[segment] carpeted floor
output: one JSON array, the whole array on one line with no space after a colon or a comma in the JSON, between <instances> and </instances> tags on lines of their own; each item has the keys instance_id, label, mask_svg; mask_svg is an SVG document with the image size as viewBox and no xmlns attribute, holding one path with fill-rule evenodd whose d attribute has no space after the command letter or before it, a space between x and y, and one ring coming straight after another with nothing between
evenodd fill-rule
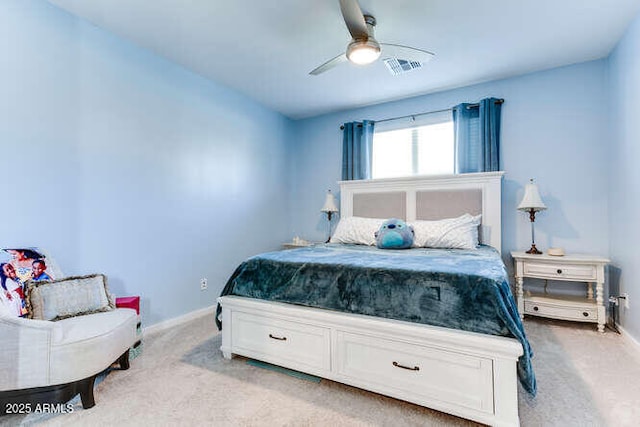
<instances>
[{"instance_id":1,"label":"carpeted floor","mask_svg":"<svg viewBox=\"0 0 640 427\"><path fill-rule=\"evenodd\" d=\"M145 337L142 354L133 360L129 371L111 371L95 388L96 407L84 411L76 397L72 414L36 414L0 417L0 425L45 425L60 426L79 425L131 426L150 425L278 426L460 426L477 424L459 418L326 380L316 383L250 365L242 358L225 361L219 352L220 336L216 331L211 314L166 331ZM538 396L534 400L519 388L521 426L635 426L640 424L640 356L635 348L614 332L608 331L603 335L597 334L594 325L527 319L525 325L535 353L534 362L539 388Z\"/></svg>"}]
</instances>

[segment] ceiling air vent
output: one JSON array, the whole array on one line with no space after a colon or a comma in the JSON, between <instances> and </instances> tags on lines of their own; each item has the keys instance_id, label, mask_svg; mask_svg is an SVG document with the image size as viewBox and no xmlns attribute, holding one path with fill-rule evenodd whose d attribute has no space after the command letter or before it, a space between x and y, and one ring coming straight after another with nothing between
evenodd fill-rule
<instances>
[{"instance_id":1,"label":"ceiling air vent","mask_svg":"<svg viewBox=\"0 0 640 427\"><path fill-rule=\"evenodd\" d=\"M407 61L402 59L392 58L384 58L383 61L389 71L392 75L398 75L406 73L416 69L422 68L422 63L414 61Z\"/></svg>"}]
</instances>

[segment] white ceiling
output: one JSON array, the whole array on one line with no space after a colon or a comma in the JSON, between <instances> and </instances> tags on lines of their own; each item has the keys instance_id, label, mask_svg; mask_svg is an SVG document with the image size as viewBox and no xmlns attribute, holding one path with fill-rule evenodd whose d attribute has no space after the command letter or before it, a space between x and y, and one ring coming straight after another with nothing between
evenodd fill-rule
<instances>
[{"instance_id":1,"label":"white ceiling","mask_svg":"<svg viewBox=\"0 0 640 427\"><path fill-rule=\"evenodd\" d=\"M423 68L400 76L392 76L380 61L364 68L346 64L318 76L307 74L315 67L344 51L350 39L342 18L338 0L48 0L54 4L109 31L157 53L201 75L231 87L292 118L300 118L402 98L604 57L609 53L640 9L640 0L360 0L361 8L377 18L376 38L381 42L409 45L434 52L436 57Z\"/></svg>"}]
</instances>

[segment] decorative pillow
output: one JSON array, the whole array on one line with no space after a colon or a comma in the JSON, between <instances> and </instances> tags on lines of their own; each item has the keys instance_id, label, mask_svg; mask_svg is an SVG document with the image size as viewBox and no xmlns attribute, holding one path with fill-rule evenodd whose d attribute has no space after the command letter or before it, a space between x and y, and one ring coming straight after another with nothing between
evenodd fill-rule
<instances>
[{"instance_id":1,"label":"decorative pillow","mask_svg":"<svg viewBox=\"0 0 640 427\"><path fill-rule=\"evenodd\" d=\"M40 248L32 247L15 246L0 250L0 284L2 293L0 293L0 301L5 309L5 313L11 313L12 315L21 317L27 315L27 309L24 297L25 285L28 280L40 281L45 280L50 280L62 277L62 274L56 264L46 252Z\"/></svg>"},{"instance_id":2,"label":"decorative pillow","mask_svg":"<svg viewBox=\"0 0 640 427\"><path fill-rule=\"evenodd\" d=\"M22 292L22 288L16 285L13 281L8 280L2 284L2 289L0 289L0 314L11 317L22 317L26 315L27 311Z\"/></svg>"},{"instance_id":3,"label":"decorative pillow","mask_svg":"<svg viewBox=\"0 0 640 427\"><path fill-rule=\"evenodd\" d=\"M6 262L10 264L14 267L17 278L22 283L26 283L27 280L34 279L37 281L44 280L59 279L63 276L57 264L48 253L46 250L38 247L19 247L17 248L3 248L0 254L0 262L4 263Z\"/></svg>"},{"instance_id":4,"label":"decorative pillow","mask_svg":"<svg viewBox=\"0 0 640 427\"><path fill-rule=\"evenodd\" d=\"M435 221L413 221L408 224L413 227L415 234L414 243L414 247L444 248L465 249L475 249L478 244L478 227L481 222L481 215L473 216L469 214L465 214L459 217L446 219Z\"/></svg>"},{"instance_id":5,"label":"decorative pillow","mask_svg":"<svg viewBox=\"0 0 640 427\"><path fill-rule=\"evenodd\" d=\"M27 292L26 299L30 318L44 320L59 320L70 317L98 312L111 311L116 307L112 296L108 291L107 280L106 276L101 274L94 275L70 277L59 280L45 282L27 281Z\"/></svg>"},{"instance_id":6,"label":"decorative pillow","mask_svg":"<svg viewBox=\"0 0 640 427\"><path fill-rule=\"evenodd\" d=\"M411 247L414 241L414 231L412 227L407 225L403 220L393 218L383 222L379 230L375 232L376 246L381 249L406 249Z\"/></svg>"},{"instance_id":7,"label":"decorative pillow","mask_svg":"<svg viewBox=\"0 0 640 427\"><path fill-rule=\"evenodd\" d=\"M332 243L358 244L371 246L376 244L375 238L375 234L385 220L383 219L356 217L346 217L341 219L330 241Z\"/></svg>"}]
</instances>

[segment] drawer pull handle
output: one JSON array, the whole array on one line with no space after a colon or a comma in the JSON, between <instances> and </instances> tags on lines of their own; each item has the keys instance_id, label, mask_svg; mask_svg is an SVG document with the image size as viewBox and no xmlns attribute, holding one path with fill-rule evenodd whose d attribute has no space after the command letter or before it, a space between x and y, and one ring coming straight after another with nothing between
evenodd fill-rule
<instances>
[{"instance_id":1,"label":"drawer pull handle","mask_svg":"<svg viewBox=\"0 0 640 427\"><path fill-rule=\"evenodd\" d=\"M278 337L271 334L269 334L269 337L272 339L281 341L285 341L288 339L285 337Z\"/></svg>"},{"instance_id":2,"label":"drawer pull handle","mask_svg":"<svg viewBox=\"0 0 640 427\"><path fill-rule=\"evenodd\" d=\"M534 306L533 309L534 311L538 311L540 309L536 306Z\"/></svg>"},{"instance_id":3,"label":"drawer pull handle","mask_svg":"<svg viewBox=\"0 0 640 427\"><path fill-rule=\"evenodd\" d=\"M418 366L410 367L404 366L399 364L398 362L394 361L393 362L393 366L404 369L409 370L415 371L419 371L419 367Z\"/></svg>"},{"instance_id":4,"label":"drawer pull handle","mask_svg":"<svg viewBox=\"0 0 640 427\"><path fill-rule=\"evenodd\" d=\"M582 313L584 317L588 317L589 315L589 313L588 312L584 312Z\"/></svg>"},{"instance_id":5,"label":"drawer pull handle","mask_svg":"<svg viewBox=\"0 0 640 427\"><path fill-rule=\"evenodd\" d=\"M557 269L557 273L560 274L562 274L562 269Z\"/></svg>"}]
</instances>

